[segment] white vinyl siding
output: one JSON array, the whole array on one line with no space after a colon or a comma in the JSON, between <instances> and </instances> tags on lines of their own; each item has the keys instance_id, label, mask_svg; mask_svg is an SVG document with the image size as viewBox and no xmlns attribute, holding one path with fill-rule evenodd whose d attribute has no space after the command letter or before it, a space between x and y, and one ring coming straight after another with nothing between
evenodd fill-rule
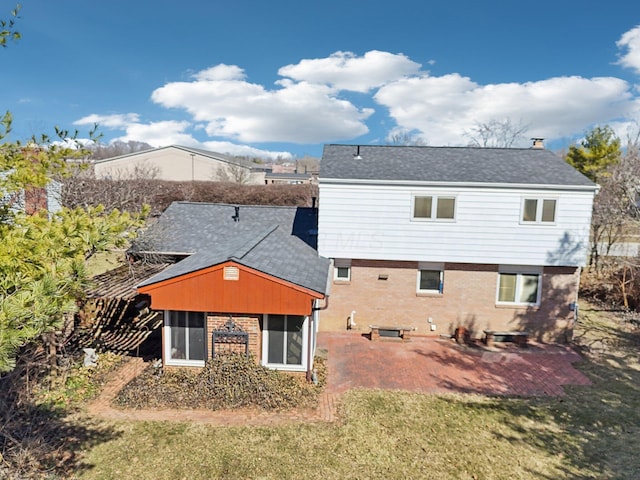
<instances>
[{"instance_id":1,"label":"white vinyl siding","mask_svg":"<svg viewBox=\"0 0 640 480\"><path fill-rule=\"evenodd\" d=\"M581 266L585 264L589 241L589 230L593 192L574 190L541 190L512 188L462 187L437 189L431 186L425 189L425 195L455 197L455 222L426 222L412 221L413 198L421 193L415 186L346 184L323 182L321 178L320 189L322 205L319 211L319 253L325 257L419 261L500 264ZM541 229L522 223L522 198L556 198L555 221Z\"/></svg>"}]
</instances>

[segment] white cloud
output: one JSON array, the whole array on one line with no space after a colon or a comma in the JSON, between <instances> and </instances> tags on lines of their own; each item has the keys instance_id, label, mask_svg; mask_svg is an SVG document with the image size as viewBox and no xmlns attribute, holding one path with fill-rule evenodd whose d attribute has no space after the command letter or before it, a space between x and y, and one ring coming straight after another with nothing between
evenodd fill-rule
<instances>
[{"instance_id":1,"label":"white cloud","mask_svg":"<svg viewBox=\"0 0 640 480\"><path fill-rule=\"evenodd\" d=\"M230 155L254 157L273 159L290 159L294 156L290 152L282 151L269 151L245 145L241 145L223 141L209 141L198 144L196 147L211 151Z\"/></svg>"},{"instance_id":2,"label":"white cloud","mask_svg":"<svg viewBox=\"0 0 640 480\"><path fill-rule=\"evenodd\" d=\"M139 123L139 115L130 113L125 115L113 115L105 116L93 114L83 118L73 123L80 125L91 125L98 123L112 129L124 130L126 134L111 139L111 143L117 141L138 141L147 143L153 147L161 147L171 145L178 145L208 150L229 155L252 156L263 158L292 158L291 152L282 151L270 151L224 141L209 141L201 142L186 131L192 126L190 122L184 121L165 121L145 123Z\"/></svg>"},{"instance_id":3,"label":"white cloud","mask_svg":"<svg viewBox=\"0 0 640 480\"><path fill-rule=\"evenodd\" d=\"M388 52L374 50L365 53L361 58L350 52L335 52L326 58L314 59L305 59L294 65L288 65L279 69L278 73L282 76L296 80L318 84L329 85L338 90L352 91L365 93L375 88L408 75L416 74L420 71L421 65L412 61L403 54L392 54Z\"/></svg>"},{"instance_id":4,"label":"white cloud","mask_svg":"<svg viewBox=\"0 0 640 480\"><path fill-rule=\"evenodd\" d=\"M271 87L249 82L244 69L234 65L219 64L194 73L188 81L170 82L152 92L151 101L166 108L183 110L190 116L189 120L141 123L138 114L90 115L77 121L78 125L99 124L104 127L123 130L125 135L117 139L143 141L155 146L178 144L206 148L223 153L265 156L286 156L287 152L272 152L241 144L272 142L311 144L353 140L370 132L367 123L374 112L371 106L378 102L380 114L375 118L385 123L384 114L390 118L385 132L374 132L380 140L390 132L410 132L412 136L424 138L432 145L465 145L470 139L464 135L480 123L509 120L518 125L528 125L527 136L540 136L549 140L578 136L595 124L610 123L622 132L632 120L640 118L640 102L628 82L612 77L557 77L533 82L481 84L457 73L432 76L405 55L374 50L359 56L350 52L336 52L325 58L305 59L278 69L280 79ZM640 26L624 34L616 45L628 51L618 62L640 72Z\"/></svg>"},{"instance_id":5,"label":"white cloud","mask_svg":"<svg viewBox=\"0 0 640 480\"><path fill-rule=\"evenodd\" d=\"M268 91L263 86L247 82L238 76L239 70L232 71L233 79L212 73L212 68L194 75L194 81L169 83L153 92L151 97L153 101L167 108L181 108L190 113L196 122L206 122L206 131L210 136L230 138L240 142L269 142L318 143L330 140L349 139L369 132L364 121L374 112L370 109L358 108L348 101L337 97L334 90L329 86L285 79L278 82L280 88Z\"/></svg>"},{"instance_id":6,"label":"white cloud","mask_svg":"<svg viewBox=\"0 0 640 480\"><path fill-rule=\"evenodd\" d=\"M131 123L125 127L126 134L112 140L125 142L132 141L138 141L145 142L154 147L159 147L171 145L177 145L192 146L196 142L192 135L185 133L185 130L190 127L190 123L185 121L162 121L145 124L141 123Z\"/></svg>"},{"instance_id":7,"label":"white cloud","mask_svg":"<svg viewBox=\"0 0 640 480\"><path fill-rule=\"evenodd\" d=\"M639 25L623 34L620 39L616 44L617 47L622 50L626 49L626 53L619 56L618 64L636 71L636 73L640 73L640 25Z\"/></svg>"},{"instance_id":8,"label":"white cloud","mask_svg":"<svg viewBox=\"0 0 640 480\"><path fill-rule=\"evenodd\" d=\"M198 72L192 76L197 80L204 81L233 80L244 80L246 76L243 69L237 66L233 65L220 64Z\"/></svg>"},{"instance_id":9,"label":"white cloud","mask_svg":"<svg viewBox=\"0 0 640 480\"><path fill-rule=\"evenodd\" d=\"M74 125L92 125L97 124L104 127L111 128L122 128L139 121L139 115L134 113L129 113L127 114L116 114L106 115L92 114L84 117L74 122Z\"/></svg>"},{"instance_id":10,"label":"white cloud","mask_svg":"<svg viewBox=\"0 0 640 480\"><path fill-rule=\"evenodd\" d=\"M424 76L405 79L385 85L374 96L376 101L389 109L389 113L399 126L407 130L422 132L432 145L462 145L469 142L464 134L480 123L508 119L516 124L529 125L527 135L541 136L548 139L565 137L583 131L588 125L623 115L631 114L636 107L626 81L610 77L589 79L578 77L560 77L536 82L481 85L457 74L451 74L438 77Z\"/></svg>"}]
</instances>

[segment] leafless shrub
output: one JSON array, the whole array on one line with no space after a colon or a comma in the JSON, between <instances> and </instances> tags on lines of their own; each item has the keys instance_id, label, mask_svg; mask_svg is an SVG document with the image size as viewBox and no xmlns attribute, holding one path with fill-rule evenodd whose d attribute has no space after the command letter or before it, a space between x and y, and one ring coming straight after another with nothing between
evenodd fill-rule
<instances>
[{"instance_id":1,"label":"leafless shrub","mask_svg":"<svg viewBox=\"0 0 640 480\"><path fill-rule=\"evenodd\" d=\"M257 364L254 358L238 354L220 355L206 363L206 367L197 373L181 370L168 371L162 374L156 369L149 367L121 391L115 401L120 406L131 408L206 408L212 410L245 407L256 407L268 410L312 407L324 383L326 369L322 360L316 361L320 381L318 385L307 382L304 378L268 369Z\"/></svg>"},{"instance_id":2,"label":"leafless shrub","mask_svg":"<svg viewBox=\"0 0 640 480\"><path fill-rule=\"evenodd\" d=\"M15 480L50 478L68 478L79 472L83 450L100 442L114 437L115 433L111 427L95 427L67 421L64 410L46 404L38 403L35 399L34 390L51 381L49 376L50 366L45 350L39 345L30 345L23 348L15 369L0 377L0 450L0 478Z\"/></svg>"},{"instance_id":3,"label":"leafless shrub","mask_svg":"<svg viewBox=\"0 0 640 480\"><path fill-rule=\"evenodd\" d=\"M312 184L294 185L247 185L235 183L198 181L192 182L175 182L143 177L117 180L95 179L88 175L77 175L64 180L62 195L62 204L67 207L105 205L109 207L132 212L139 211L143 205L151 205L152 215L160 214L174 201L185 201L256 205L311 206L313 197L318 197L317 186Z\"/></svg>"},{"instance_id":4,"label":"leafless shrub","mask_svg":"<svg viewBox=\"0 0 640 480\"><path fill-rule=\"evenodd\" d=\"M469 140L469 146L480 147L509 148L520 141L529 127L521 123L514 123L511 119L507 118L503 120L493 119L487 122L476 122L470 131L466 131L464 134Z\"/></svg>"}]
</instances>

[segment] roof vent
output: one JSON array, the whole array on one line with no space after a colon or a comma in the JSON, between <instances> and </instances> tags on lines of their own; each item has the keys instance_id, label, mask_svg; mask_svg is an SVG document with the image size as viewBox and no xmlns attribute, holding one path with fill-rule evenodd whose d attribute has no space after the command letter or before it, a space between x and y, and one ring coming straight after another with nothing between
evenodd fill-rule
<instances>
[{"instance_id":1,"label":"roof vent","mask_svg":"<svg viewBox=\"0 0 640 480\"><path fill-rule=\"evenodd\" d=\"M223 270L223 280L238 281L239 279L239 268L234 266L225 266Z\"/></svg>"},{"instance_id":2,"label":"roof vent","mask_svg":"<svg viewBox=\"0 0 640 480\"><path fill-rule=\"evenodd\" d=\"M544 149L544 138L531 138L531 139L533 142L532 148L535 149Z\"/></svg>"},{"instance_id":3,"label":"roof vent","mask_svg":"<svg viewBox=\"0 0 640 480\"><path fill-rule=\"evenodd\" d=\"M353 156L354 159L357 160L362 160L363 157L360 154L360 145L357 145L356 149L356 153Z\"/></svg>"},{"instance_id":4,"label":"roof vent","mask_svg":"<svg viewBox=\"0 0 640 480\"><path fill-rule=\"evenodd\" d=\"M239 211L240 207L239 206L235 206L235 213L232 217L235 223L240 221Z\"/></svg>"}]
</instances>

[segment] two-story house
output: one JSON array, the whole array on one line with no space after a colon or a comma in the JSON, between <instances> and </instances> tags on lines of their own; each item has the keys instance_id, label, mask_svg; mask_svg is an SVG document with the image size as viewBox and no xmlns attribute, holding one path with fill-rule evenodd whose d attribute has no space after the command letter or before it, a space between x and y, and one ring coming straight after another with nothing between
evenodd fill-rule
<instances>
[{"instance_id":1,"label":"two-story house","mask_svg":"<svg viewBox=\"0 0 640 480\"><path fill-rule=\"evenodd\" d=\"M536 340L563 341L571 335L581 267L586 261L593 198L598 186L551 152L535 144L532 149L444 147L325 145L321 162L318 254L332 259L330 307L321 314L321 330L342 330L348 327L349 318L360 328L373 324L413 326L418 334L451 334L457 327L464 326L478 339L484 330L527 330Z\"/></svg>"}]
</instances>

